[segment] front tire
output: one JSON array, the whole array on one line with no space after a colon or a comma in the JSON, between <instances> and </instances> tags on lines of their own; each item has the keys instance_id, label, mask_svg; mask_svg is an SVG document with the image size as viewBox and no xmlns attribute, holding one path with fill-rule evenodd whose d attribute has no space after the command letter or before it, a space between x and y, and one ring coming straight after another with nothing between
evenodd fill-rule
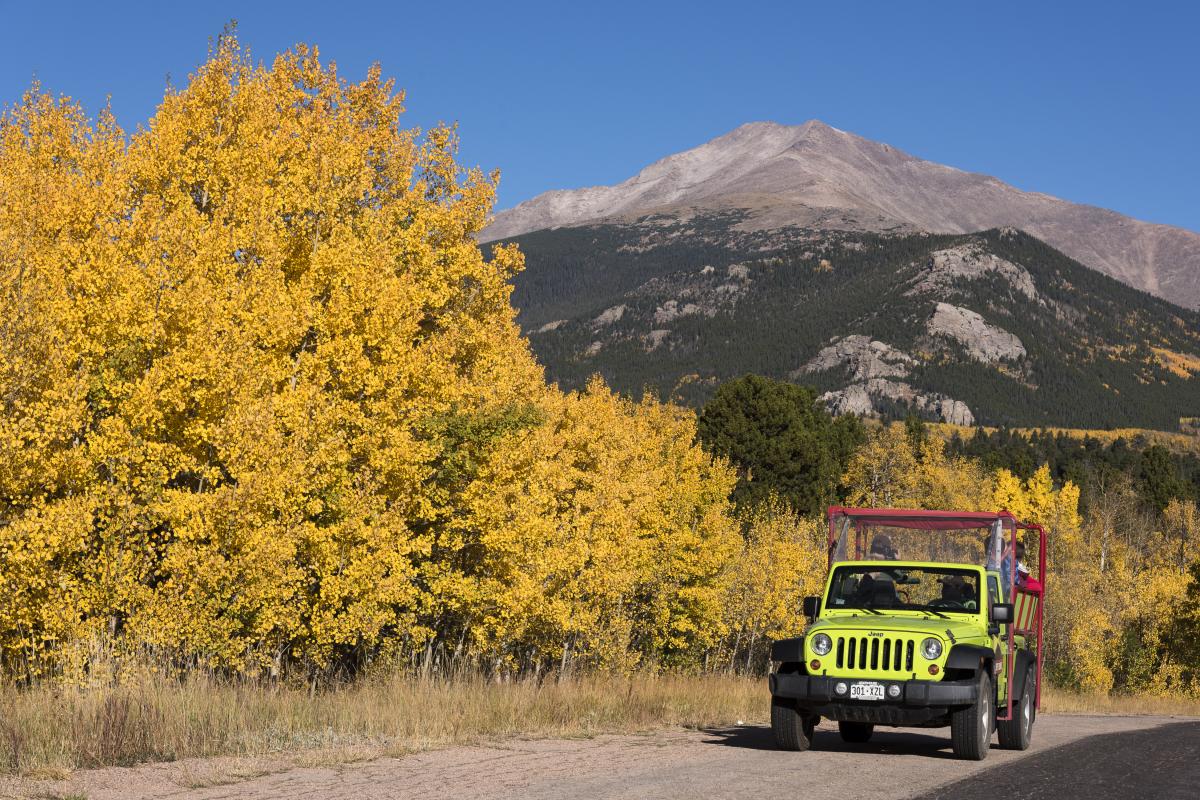
<instances>
[{"instance_id":1,"label":"front tire","mask_svg":"<svg viewBox=\"0 0 1200 800\"><path fill-rule=\"evenodd\" d=\"M864 744L870 741L873 735L874 725L870 723L864 723L845 721L839 721L839 732L843 741L852 744Z\"/></svg>"},{"instance_id":2,"label":"front tire","mask_svg":"<svg viewBox=\"0 0 1200 800\"><path fill-rule=\"evenodd\" d=\"M780 749L799 752L805 751L810 748L817 720L816 715L804 715L797 709L793 700L772 696L771 718L772 728L776 744Z\"/></svg>"},{"instance_id":3,"label":"front tire","mask_svg":"<svg viewBox=\"0 0 1200 800\"><path fill-rule=\"evenodd\" d=\"M992 683L988 675L985 671L980 677L978 697L973 705L951 712L951 733L953 752L960 759L981 761L986 758L989 750L994 716L994 709Z\"/></svg>"},{"instance_id":4,"label":"front tire","mask_svg":"<svg viewBox=\"0 0 1200 800\"><path fill-rule=\"evenodd\" d=\"M1034 703L1035 671L1030 667L1026 672L1022 694L1013 705L1013 720L997 722L1000 748L1023 751L1030 746L1035 715Z\"/></svg>"}]
</instances>

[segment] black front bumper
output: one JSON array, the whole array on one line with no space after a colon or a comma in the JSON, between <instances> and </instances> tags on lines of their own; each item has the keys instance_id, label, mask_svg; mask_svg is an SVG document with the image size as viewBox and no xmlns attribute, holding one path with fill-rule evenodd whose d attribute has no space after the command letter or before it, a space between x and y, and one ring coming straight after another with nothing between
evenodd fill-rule
<instances>
[{"instance_id":1,"label":"black front bumper","mask_svg":"<svg viewBox=\"0 0 1200 800\"><path fill-rule=\"evenodd\" d=\"M793 700L799 709L835 720L901 725L921 724L945 716L951 708L972 705L978 697L978 682L972 679L962 681L882 680L870 682L882 684L887 692L891 686L900 686L900 695L882 700L849 700L849 690L840 695L836 692L837 683L854 684L858 679L773 673L769 677L770 693L775 697Z\"/></svg>"}]
</instances>

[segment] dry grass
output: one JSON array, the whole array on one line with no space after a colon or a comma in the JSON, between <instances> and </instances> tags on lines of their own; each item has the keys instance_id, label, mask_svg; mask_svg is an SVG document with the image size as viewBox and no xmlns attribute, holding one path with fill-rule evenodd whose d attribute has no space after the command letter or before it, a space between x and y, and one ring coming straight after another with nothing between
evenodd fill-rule
<instances>
[{"instance_id":1,"label":"dry grass","mask_svg":"<svg viewBox=\"0 0 1200 800\"><path fill-rule=\"evenodd\" d=\"M0 690L0 772L50 776L78 768L212 756L256 756L304 751L308 758L346 760L384 754L396 754L487 739L527 736L573 737L648 730L665 726L706 727L765 720L765 681L734 677L685 677L583 678L571 681L492 683L479 678L425 679L393 675L365 679L344 688L314 694L300 689L230 684L197 677L182 683L159 681L135 687L85 691L56 689Z\"/></svg>"},{"instance_id":2,"label":"dry grass","mask_svg":"<svg viewBox=\"0 0 1200 800\"><path fill-rule=\"evenodd\" d=\"M1126 695L1080 694L1057 689L1048 689L1042 696L1042 712L1054 714L1094 714L1176 716L1200 716L1200 699L1192 699L1173 697Z\"/></svg>"},{"instance_id":3,"label":"dry grass","mask_svg":"<svg viewBox=\"0 0 1200 800\"><path fill-rule=\"evenodd\" d=\"M285 756L293 764L326 765L451 745L514 737L585 737L606 733L629 733L671 726L704 728L767 721L765 680L735 676L582 678L566 681L494 683L480 678L426 679L394 674L367 678L344 688L321 692L252 684L235 684L199 677L182 682L154 681L135 687L87 691L44 687L27 690L0 689L0 772L60 777L77 768L219 756L248 759L241 768L223 767L218 775L200 767L188 781L200 787L226 781L225 770L261 771L260 756ZM1043 713L1200 715L1200 700L1084 695L1049 689L1043 699Z\"/></svg>"}]
</instances>

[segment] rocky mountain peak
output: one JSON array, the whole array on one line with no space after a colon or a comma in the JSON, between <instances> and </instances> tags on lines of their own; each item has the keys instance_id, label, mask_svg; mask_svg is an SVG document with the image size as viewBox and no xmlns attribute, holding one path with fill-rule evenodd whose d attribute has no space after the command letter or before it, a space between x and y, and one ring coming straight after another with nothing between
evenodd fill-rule
<instances>
[{"instance_id":1,"label":"rocky mountain peak","mask_svg":"<svg viewBox=\"0 0 1200 800\"><path fill-rule=\"evenodd\" d=\"M1200 309L1200 233L1139 221L1112 212L1018 189L995 178L926 161L888 145L812 120L796 127L766 121L750 122L697 147L663 158L617 185L547 192L500 213L480 235L481 242L502 239L538 230L659 215L665 220L685 218L697 210L708 212L734 210L745 216L740 229L762 231L800 229L961 234L1008 226L1030 233L1091 268L1186 307Z\"/></svg>"}]
</instances>

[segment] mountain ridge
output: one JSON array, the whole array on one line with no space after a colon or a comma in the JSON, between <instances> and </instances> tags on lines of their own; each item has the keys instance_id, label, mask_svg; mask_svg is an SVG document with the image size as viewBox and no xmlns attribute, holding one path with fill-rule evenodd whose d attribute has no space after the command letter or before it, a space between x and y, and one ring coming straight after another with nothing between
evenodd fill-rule
<instances>
[{"instance_id":1,"label":"mountain ridge","mask_svg":"<svg viewBox=\"0 0 1200 800\"><path fill-rule=\"evenodd\" d=\"M546 229L611 221L624 222L654 214L681 220L694 214L734 210L746 212L739 228L749 231L794 228L893 233L965 234L1000 227L1018 227L1089 267L1187 308L1200 308L1200 234L1171 226L1137 220L1100 207L1074 203L1039 192L1022 191L990 175L965 171L919 158L891 146L812 120L796 127L769 122L750 122L696 147L662 158L616 185L549 191L497 214L479 238L486 242Z\"/></svg>"},{"instance_id":2,"label":"mountain ridge","mask_svg":"<svg viewBox=\"0 0 1200 800\"><path fill-rule=\"evenodd\" d=\"M686 219L655 217L536 231L514 239L526 255L527 267L513 281L519 323L551 380L573 390L598 374L620 392L634 396L646 390L688 405L701 405L721 382L749 372L813 386L833 412L895 417L914 412L927 419L963 425L1054 426L1077 428L1138 427L1178 431L1182 419L1200 417L1200 312L1190 311L1085 267L1026 233L1010 227L968 234L880 233L818 230L745 231L746 212L699 212Z\"/></svg>"}]
</instances>

